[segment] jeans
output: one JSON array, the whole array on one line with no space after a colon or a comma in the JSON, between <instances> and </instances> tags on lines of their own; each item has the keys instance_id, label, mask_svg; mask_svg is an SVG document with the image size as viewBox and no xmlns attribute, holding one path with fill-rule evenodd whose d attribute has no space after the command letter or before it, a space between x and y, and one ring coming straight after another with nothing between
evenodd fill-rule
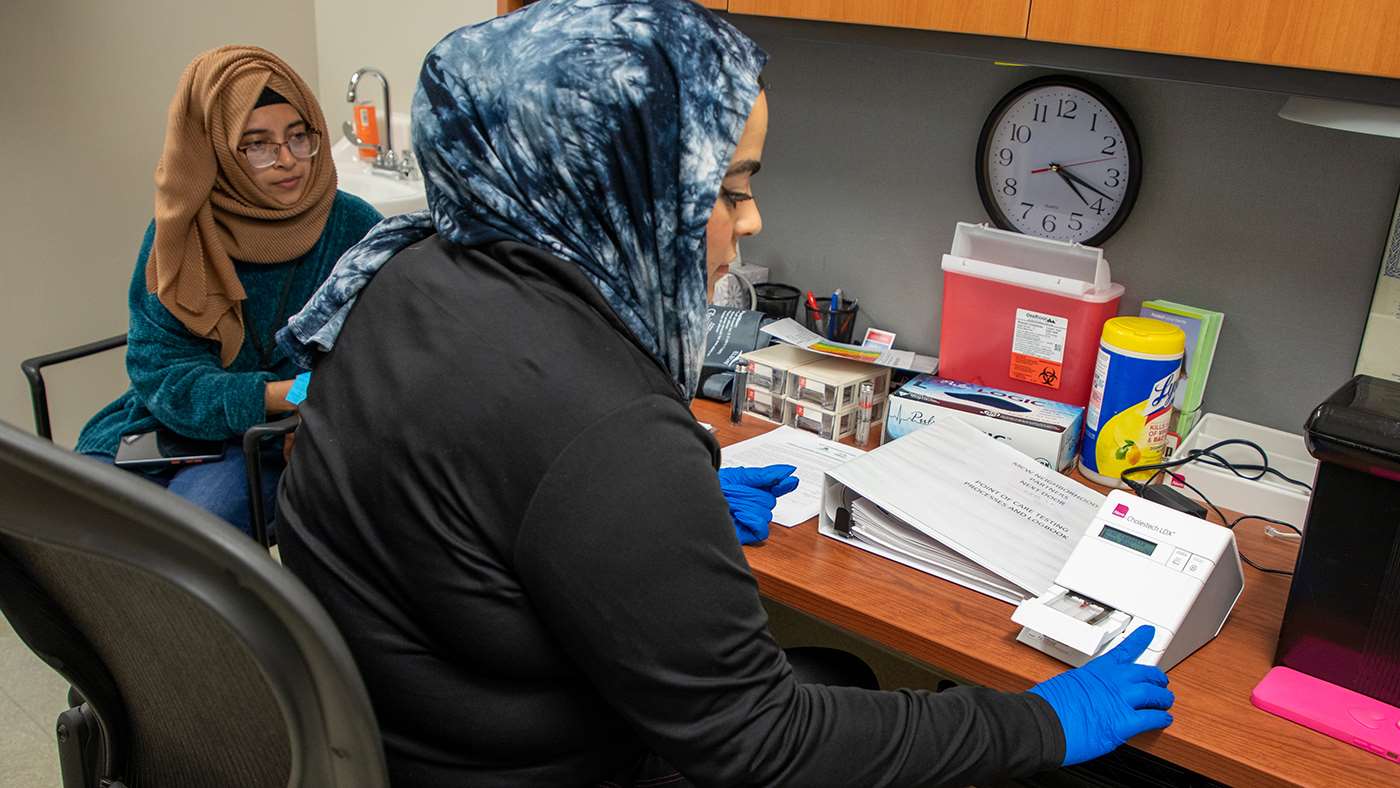
<instances>
[{"instance_id":1,"label":"jeans","mask_svg":"<svg viewBox=\"0 0 1400 788\"><path fill-rule=\"evenodd\" d=\"M142 476L223 519L253 537L250 501L247 484L247 473L241 438L226 443L224 456L218 461L171 467L152 472L139 471ZM281 441L266 441L262 453L262 486L264 514L271 532L275 514L277 485L285 465L281 452ZM112 458L98 458L111 464Z\"/></svg>"}]
</instances>

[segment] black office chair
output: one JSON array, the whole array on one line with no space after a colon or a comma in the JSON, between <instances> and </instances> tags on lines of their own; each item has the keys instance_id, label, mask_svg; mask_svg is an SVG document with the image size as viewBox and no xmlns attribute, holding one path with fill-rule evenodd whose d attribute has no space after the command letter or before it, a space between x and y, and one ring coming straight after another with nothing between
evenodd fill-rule
<instances>
[{"instance_id":1,"label":"black office chair","mask_svg":"<svg viewBox=\"0 0 1400 788\"><path fill-rule=\"evenodd\" d=\"M369 698L345 642L322 607L299 581L217 517L157 486L0 422L0 607L23 642L71 683L73 707L60 716L57 731L64 788L215 788L377 788L388 785L381 742Z\"/></svg>"},{"instance_id":2,"label":"black office chair","mask_svg":"<svg viewBox=\"0 0 1400 788\"><path fill-rule=\"evenodd\" d=\"M284 418L254 426L243 435L243 442L251 519L255 539L266 548L271 548L272 538L267 529L266 508L262 493L260 451L263 441L283 436L296 429L301 419L296 413ZM46 387L41 371L46 367L83 358L127 345L127 336L122 334L87 344L28 359L21 363L21 368L29 384L34 414L35 432L42 437L52 441L52 432Z\"/></svg>"}]
</instances>

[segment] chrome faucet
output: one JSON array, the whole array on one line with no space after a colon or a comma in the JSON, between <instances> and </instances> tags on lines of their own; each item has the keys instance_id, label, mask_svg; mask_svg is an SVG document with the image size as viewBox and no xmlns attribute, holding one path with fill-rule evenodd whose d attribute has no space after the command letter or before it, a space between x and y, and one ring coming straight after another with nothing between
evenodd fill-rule
<instances>
[{"instance_id":1,"label":"chrome faucet","mask_svg":"<svg viewBox=\"0 0 1400 788\"><path fill-rule=\"evenodd\" d=\"M376 173L391 174L401 178L409 178L413 176L415 168L412 153L406 150L401 156L396 153L392 143L392 117L389 84L387 78L380 70L370 67L362 67L353 73L350 79L346 95L347 102L353 105L357 100L358 83L365 74L376 76L382 87L383 109L383 145L368 143L358 137L352 124L348 121L344 123L342 129L346 139L361 149L373 150L376 154L372 166Z\"/></svg>"}]
</instances>

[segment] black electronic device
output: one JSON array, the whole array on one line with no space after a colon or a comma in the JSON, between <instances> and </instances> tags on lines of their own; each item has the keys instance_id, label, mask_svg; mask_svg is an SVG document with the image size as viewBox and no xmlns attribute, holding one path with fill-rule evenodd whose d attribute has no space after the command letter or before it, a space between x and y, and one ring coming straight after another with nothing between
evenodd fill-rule
<instances>
[{"instance_id":1,"label":"black electronic device","mask_svg":"<svg viewBox=\"0 0 1400 788\"><path fill-rule=\"evenodd\" d=\"M1207 508L1201 503L1164 484L1152 484L1141 487L1137 492L1143 498L1195 517L1207 519Z\"/></svg>"},{"instance_id":2,"label":"black electronic device","mask_svg":"<svg viewBox=\"0 0 1400 788\"><path fill-rule=\"evenodd\" d=\"M1130 117L1109 93L1094 83L1064 74L1030 80L1012 90L993 108L982 129L977 148L976 174L979 193L990 218L999 227L1038 237L1097 245L1115 233L1130 213L1140 187L1142 172L1141 147Z\"/></svg>"},{"instance_id":3,"label":"black electronic device","mask_svg":"<svg viewBox=\"0 0 1400 788\"><path fill-rule=\"evenodd\" d=\"M200 440L184 437L165 429L158 429L146 432L124 435L120 438L114 464L121 467L152 469L176 465L196 464L222 459L226 445L222 442Z\"/></svg>"},{"instance_id":4,"label":"black electronic device","mask_svg":"<svg viewBox=\"0 0 1400 788\"><path fill-rule=\"evenodd\" d=\"M1394 706L1400 706L1400 383L1362 375L1355 377L1314 410L1306 425L1307 448L1319 463L1274 662Z\"/></svg>"}]
</instances>

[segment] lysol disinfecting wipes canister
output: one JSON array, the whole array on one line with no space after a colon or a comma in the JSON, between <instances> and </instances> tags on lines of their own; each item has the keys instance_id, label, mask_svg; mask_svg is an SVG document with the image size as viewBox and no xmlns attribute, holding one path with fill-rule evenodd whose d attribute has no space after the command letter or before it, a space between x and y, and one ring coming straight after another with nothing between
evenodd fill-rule
<instances>
[{"instance_id":1,"label":"lysol disinfecting wipes canister","mask_svg":"<svg viewBox=\"0 0 1400 788\"><path fill-rule=\"evenodd\" d=\"M1081 446L1080 469L1087 477L1102 484L1122 487L1121 475L1127 468L1160 462L1172 412L1172 400L1185 350L1185 334L1179 327L1155 319L1135 317L1116 317L1104 323L1086 417L1086 434Z\"/></svg>"}]
</instances>

